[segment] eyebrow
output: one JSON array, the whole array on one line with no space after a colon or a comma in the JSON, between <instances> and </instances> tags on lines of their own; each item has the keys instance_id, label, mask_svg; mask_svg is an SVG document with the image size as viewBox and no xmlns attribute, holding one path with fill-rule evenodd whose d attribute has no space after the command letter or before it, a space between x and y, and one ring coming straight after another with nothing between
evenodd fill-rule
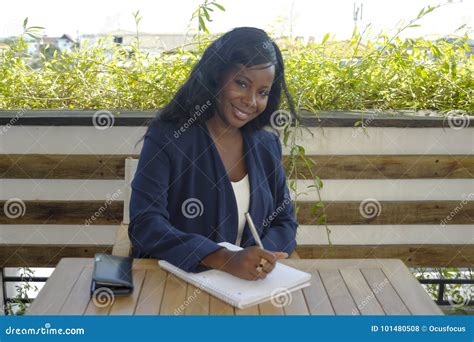
<instances>
[{"instance_id":1,"label":"eyebrow","mask_svg":"<svg viewBox=\"0 0 474 342\"><path fill-rule=\"evenodd\" d=\"M245 78L250 84L253 84L253 82L250 78L246 76L241 74L241 75L238 76Z\"/></svg>"},{"instance_id":2,"label":"eyebrow","mask_svg":"<svg viewBox=\"0 0 474 342\"><path fill-rule=\"evenodd\" d=\"M251 84L253 84L253 81L248 77L242 74L240 74L236 75L246 79ZM272 87L270 86L266 86L266 85L261 88L269 89Z\"/></svg>"}]
</instances>

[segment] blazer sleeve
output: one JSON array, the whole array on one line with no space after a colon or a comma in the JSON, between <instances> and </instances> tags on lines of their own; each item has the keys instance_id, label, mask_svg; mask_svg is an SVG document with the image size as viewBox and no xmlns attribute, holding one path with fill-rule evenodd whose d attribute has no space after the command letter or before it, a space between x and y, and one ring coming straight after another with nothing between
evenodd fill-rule
<instances>
[{"instance_id":1,"label":"blazer sleeve","mask_svg":"<svg viewBox=\"0 0 474 342\"><path fill-rule=\"evenodd\" d=\"M131 185L130 216L129 235L133 248L133 254L166 260L176 266L188 272L198 272L208 269L200 264L201 260L221 247L211 240L202 235L184 232L170 223L169 213L167 209L168 201L168 191L171 179L171 159L165 148L169 142L164 141L160 137L150 136L147 132L134 178Z\"/></svg>"},{"instance_id":2,"label":"blazer sleeve","mask_svg":"<svg viewBox=\"0 0 474 342\"><path fill-rule=\"evenodd\" d=\"M296 249L296 231L298 224L295 217L293 205L286 181L286 176L282 162L282 149L280 139L274 134L277 152L275 164L275 171L273 175L273 195L276 200L276 206L271 217L267 219L265 224L269 225L267 232L263 237L262 242L265 248L271 251L281 251L290 254Z\"/></svg>"}]
</instances>

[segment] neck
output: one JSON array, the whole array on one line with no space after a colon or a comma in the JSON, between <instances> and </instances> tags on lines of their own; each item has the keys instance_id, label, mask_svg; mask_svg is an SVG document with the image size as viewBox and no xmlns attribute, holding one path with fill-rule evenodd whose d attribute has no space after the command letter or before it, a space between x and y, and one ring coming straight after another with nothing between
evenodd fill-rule
<instances>
[{"instance_id":1,"label":"neck","mask_svg":"<svg viewBox=\"0 0 474 342\"><path fill-rule=\"evenodd\" d=\"M225 123L218 115L214 115L213 117L206 122L208 128L212 135L220 139L234 138L240 135L240 129Z\"/></svg>"}]
</instances>

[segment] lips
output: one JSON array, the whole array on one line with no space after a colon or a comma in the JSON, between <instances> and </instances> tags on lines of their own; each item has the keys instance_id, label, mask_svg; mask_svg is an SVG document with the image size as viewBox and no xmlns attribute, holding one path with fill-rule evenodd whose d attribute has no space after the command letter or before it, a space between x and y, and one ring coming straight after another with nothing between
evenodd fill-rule
<instances>
[{"instance_id":1,"label":"lips","mask_svg":"<svg viewBox=\"0 0 474 342\"><path fill-rule=\"evenodd\" d=\"M249 118L250 114L243 112L234 106L232 105L233 110L237 118L241 120L247 120Z\"/></svg>"}]
</instances>

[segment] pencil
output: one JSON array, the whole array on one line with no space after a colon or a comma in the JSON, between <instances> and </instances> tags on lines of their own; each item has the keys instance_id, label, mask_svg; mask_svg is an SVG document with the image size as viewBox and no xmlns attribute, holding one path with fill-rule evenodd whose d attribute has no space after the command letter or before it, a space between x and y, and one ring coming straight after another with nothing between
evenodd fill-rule
<instances>
[{"instance_id":1,"label":"pencil","mask_svg":"<svg viewBox=\"0 0 474 342\"><path fill-rule=\"evenodd\" d=\"M252 234L257 244L260 248L264 249L263 245L261 241L256 228L249 212L248 211L245 215L246 219Z\"/></svg>"}]
</instances>

